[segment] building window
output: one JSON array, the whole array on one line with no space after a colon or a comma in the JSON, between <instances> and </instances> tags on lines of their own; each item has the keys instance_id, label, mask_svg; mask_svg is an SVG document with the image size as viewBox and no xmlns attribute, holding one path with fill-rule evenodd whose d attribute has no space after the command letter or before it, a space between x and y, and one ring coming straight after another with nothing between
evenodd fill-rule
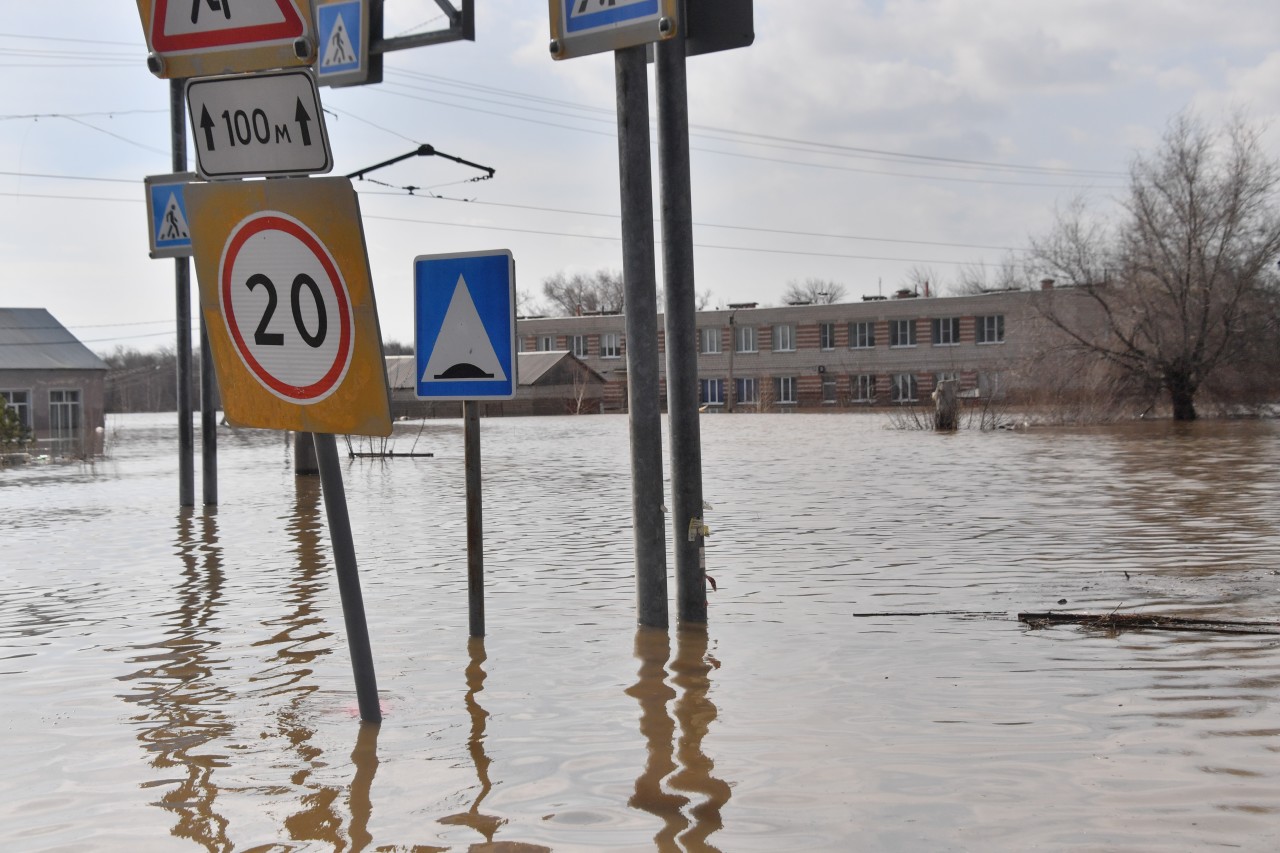
<instances>
[{"instance_id":1,"label":"building window","mask_svg":"<svg viewBox=\"0 0 1280 853\"><path fill-rule=\"evenodd\" d=\"M50 391L49 397L50 415L50 430L54 438L71 438L77 436L82 423L81 412L81 398L79 390L71 390L62 389Z\"/></svg>"},{"instance_id":2,"label":"building window","mask_svg":"<svg viewBox=\"0 0 1280 853\"><path fill-rule=\"evenodd\" d=\"M824 374L822 380L821 388L822 396L822 403L825 405L832 405L836 403L837 399L837 383L835 377L828 374Z\"/></svg>"},{"instance_id":3,"label":"building window","mask_svg":"<svg viewBox=\"0 0 1280 853\"><path fill-rule=\"evenodd\" d=\"M543 352L555 350L555 335L539 335L537 338L537 351Z\"/></svg>"},{"instance_id":4,"label":"building window","mask_svg":"<svg viewBox=\"0 0 1280 853\"><path fill-rule=\"evenodd\" d=\"M931 320L932 332L932 342L934 346L943 346L958 345L960 336L960 322L958 317L951 318L935 318Z\"/></svg>"},{"instance_id":5,"label":"building window","mask_svg":"<svg viewBox=\"0 0 1280 853\"><path fill-rule=\"evenodd\" d=\"M758 378L739 377L735 379L735 402L742 404L752 404L758 401Z\"/></svg>"},{"instance_id":6,"label":"building window","mask_svg":"<svg viewBox=\"0 0 1280 853\"><path fill-rule=\"evenodd\" d=\"M985 398L993 398L1000 395L1002 388L1001 375L997 372L979 372L977 379L977 384L979 395Z\"/></svg>"},{"instance_id":7,"label":"building window","mask_svg":"<svg viewBox=\"0 0 1280 853\"><path fill-rule=\"evenodd\" d=\"M526 352L526 344L524 336L517 336L516 342L517 348L517 352Z\"/></svg>"},{"instance_id":8,"label":"building window","mask_svg":"<svg viewBox=\"0 0 1280 853\"><path fill-rule=\"evenodd\" d=\"M775 392L777 404L794 404L797 402L796 391L796 377L787 376L785 377L778 377L775 381Z\"/></svg>"},{"instance_id":9,"label":"building window","mask_svg":"<svg viewBox=\"0 0 1280 853\"><path fill-rule=\"evenodd\" d=\"M935 382L935 387L946 381L953 381L959 383L958 373L951 371L944 371L936 373Z\"/></svg>"},{"instance_id":10,"label":"building window","mask_svg":"<svg viewBox=\"0 0 1280 853\"><path fill-rule=\"evenodd\" d=\"M824 322L819 324L820 350L835 350L835 323Z\"/></svg>"},{"instance_id":11,"label":"building window","mask_svg":"<svg viewBox=\"0 0 1280 853\"><path fill-rule=\"evenodd\" d=\"M875 347L874 322L868 321L864 322L852 322L848 323L849 335L849 348L871 348Z\"/></svg>"},{"instance_id":12,"label":"building window","mask_svg":"<svg viewBox=\"0 0 1280 853\"><path fill-rule=\"evenodd\" d=\"M718 328L703 328L699 330L699 352L706 354L716 354L722 352L721 343L721 330Z\"/></svg>"},{"instance_id":13,"label":"building window","mask_svg":"<svg viewBox=\"0 0 1280 853\"><path fill-rule=\"evenodd\" d=\"M863 374L851 376L851 399L855 402L874 402L875 398L875 379L874 375Z\"/></svg>"},{"instance_id":14,"label":"building window","mask_svg":"<svg viewBox=\"0 0 1280 853\"><path fill-rule=\"evenodd\" d=\"M976 317L976 343L981 344L988 344L1003 343L1005 339L1004 320L1004 315L991 315Z\"/></svg>"},{"instance_id":15,"label":"building window","mask_svg":"<svg viewBox=\"0 0 1280 853\"><path fill-rule=\"evenodd\" d=\"M779 324L772 327L772 349L776 352L788 352L795 351L796 347L795 326L791 324Z\"/></svg>"},{"instance_id":16,"label":"building window","mask_svg":"<svg viewBox=\"0 0 1280 853\"><path fill-rule=\"evenodd\" d=\"M915 320L894 320L889 322L890 339L889 343L890 347L913 347L917 344Z\"/></svg>"},{"instance_id":17,"label":"building window","mask_svg":"<svg viewBox=\"0 0 1280 853\"><path fill-rule=\"evenodd\" d=\"M620 335L616 332L606 332L601 335L600 340L600 357L611 359L620 357Z\"/></svg>"},{"instance_id":18,"label":"building window","mask_svg":"<svg viewBox=\"0 0 1280 853\"><path fill-rule=\"evenodd\" d=\"M574 356L580 358L585 358L589 355L588 339L586 335L574 335L571 339L571 349Z\"/></svg>"},{"instance_id":19,"label":"building window","mask_svg":"<svg viewBox=\"0 0 1280 853\"><path fill-rule=\"evenodd\" d=\"M756 331L754 326L742 326L735 326L735 351L739 353L752 353L757 352L756 337Z\"/></svg>"},{"instance_id":20,"label":"building window","mask_svg":"<svg viewBox=\"0 0 1280 853\"><path fill-rule=\"evenodd\" d=\"M13 410L16 414L20 425L25 428L30 429L32 425L30 413L30 392L14 390L6 391L0 389L0 402L5 407Z\"/></svg>"},{"instance_id":21,"label":"building window","mask_svg":"<svg viewBox=\"0 0 1280 853\"><path fill-rule=\"evenodd\" d=\"M699 379L700 401L703 405L714 405L718 406L724 404L724 379Z\"/></svg>"},{"instance_id":22,"label":"building window","mask_svg":"<svg viewBox=\"0 0 1280 853\"><path fill-rule=\"evenodd\" d=\"M891 398L896 403L914 402L918 399L917 390L917 380L914 374L906 373L892 375Z\"/></svg>"}]
</instances>

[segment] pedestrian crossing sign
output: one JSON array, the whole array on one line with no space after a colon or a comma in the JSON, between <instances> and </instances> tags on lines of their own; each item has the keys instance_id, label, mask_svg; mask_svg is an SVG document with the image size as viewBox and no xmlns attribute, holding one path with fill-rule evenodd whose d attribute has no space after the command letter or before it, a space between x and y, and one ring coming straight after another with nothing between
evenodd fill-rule
<instances>
[{"instance_id":1,"label":"pedestrian crossing sign","mask_svg":"<svg viewBox=\"0 0 1280 853\"><path fill-rule=\"evenodd\" d=\"M193 172L180 173L145 177L149 229L150 257L155 258L178 257L190 257L193 253L185 199L185 186L198 178Z\"/></svg>"},{"instance_id":2,"label":"pedestrian crossing sign","mask_svg":"<svg viewBox=\"0 0 1280 853\"><path fill-rule=\"evenodd\" d=\"M376 74L371 71L370 37L372 0L337 0L337 2L318 2L315 6L317 41L317 58L315 68L320 85L337 87L381 82L380 63Z\"/></svg>"},{"instance_id":3,"label":"pedestrian crossing sign","mask_svg":"<svg viewBox=\"0 0 1280 853\"><path fill-rule=\"evenodd\" d=\"M513 256L506 249L487 252L420 256L415 259L415 325L416 399L447 400L511 399L517 387L516 362L515 281Z\"/></svg>"}]
</instances>

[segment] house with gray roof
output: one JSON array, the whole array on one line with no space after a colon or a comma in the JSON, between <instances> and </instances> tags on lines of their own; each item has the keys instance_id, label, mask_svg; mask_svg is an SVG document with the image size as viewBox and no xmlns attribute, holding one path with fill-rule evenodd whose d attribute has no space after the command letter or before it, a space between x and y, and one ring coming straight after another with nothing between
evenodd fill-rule
<instances>
[{"instance_id":1,"label":"house with gray roof","mask_svg":"<svg viewBox=\"0 0 1280 853\"><path fill-rule=\"evenodd\" d=\"M93 353L47 311L41 308L0 308L0 403L14 410L23 424L32 431L36 451L52 455L85 457L100 454L103 448L105 380L109 365Z\"/></svg>"}]
</instances>

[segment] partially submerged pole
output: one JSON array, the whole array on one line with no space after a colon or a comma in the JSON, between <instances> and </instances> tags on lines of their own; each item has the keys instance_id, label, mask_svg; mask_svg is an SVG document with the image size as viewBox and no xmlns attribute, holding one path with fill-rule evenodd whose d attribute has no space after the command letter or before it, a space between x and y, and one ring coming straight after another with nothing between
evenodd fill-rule
<instances>
[{"instance_id":1,"label":"partially submerged pole","mask_svg":"<svg viewBox=\"0 0 1280 853\"><path fill-rule=\"evenodd\" d=\"M667 566L663 506L662 442L658 368L656 276L647 74L644 45L615 50L620 185L622 218L627 374L637 606L637 621L641 626L668 627Z\"/></svg>"},{"instance_id":2,"label":"partially submerged pole","mask_svg":"<svg viewBox=\"0 0 1280 853\"><path fill-rule=\"evenodd\" d=\"M176 257L175 264L177 394L179 457L179 489L181 506L194 506L194 445L193 408L191 396L192 352L190 267L187 257ZM174 79L170 81L170 104L172 159L173 172L178 173L186 170L186 136L184 80Z\"/></svg>"},{"instance_id":3,"label":"partially submerged pole","mask_svg":"<svg viewBox=\"0 0 1280 853\"><path fill-rule=\"evenodd\" d=\"M483 637L485 633L483 558L482 485L479 404L477 400L467 400L463 402L464 418L464 450L467 554L469 617L470 637Z\"/></svg>"},{"instance_id":4,"label":"partially submerged pole","mask_svg":"<svg viewBox=\"0 0 1280 853\"><path fill-rule=\"evenodd\" d=\"M955 431L958 427L958 403L955 379L947 379L939 382L932 395L935 405L934 425L936 431Z\"/></svg>"}]
</instances>

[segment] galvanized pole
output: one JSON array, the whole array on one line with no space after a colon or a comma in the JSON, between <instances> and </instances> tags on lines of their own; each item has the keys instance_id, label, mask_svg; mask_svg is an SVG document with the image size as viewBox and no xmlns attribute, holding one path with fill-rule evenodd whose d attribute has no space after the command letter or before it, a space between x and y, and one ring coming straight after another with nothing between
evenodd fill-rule
<instances>
[{"instance_id":1,"label":"galvanized pole","mask_svg":"<svg viewBox=\"0 0 1280 853\"><path fill-rule=\"evenodd\" d=\"M470 637L483 637L485 632L483 566L483 542L481 457L479 403L474 400L463 401L464 419L464 451L467 555L469 614Z\"/></svg>"},{"instance_id":2,"label":"galvanized pole","mask_svg":"<svg viewBox=\"0 0 1280 853\"><path fill-rule=\"evenodd\" d=\"M666 544L664 531L661 420L657 334L656 264L654 244L652 175L650 146L646 49L642 45L615 51L615 60L625 300L625 323L637 606L637 618L639 625L666 628L668 624Z\"/></svg>"},{"instance_id":3,"label":"galvanized pole","mask_svg":"<svg viewBox=\"0 0 1280 853\"><path fill-rule=\"evenodd\" d=\"M353 670L361 719L376 724L382 720L368 630L340 464L334 435L315 432L313 441L319 465L322 491L328 520L334 560Z\"/></svg>"},{"instance_id":4,"label":"galvanized pole","mask_svg":"<svg viewBox=\"0 0 1280 853\"><path fill-rule=\"evenodd\" d=\"M206 507L218 504L217 446L217 433L215 391L215 374L207 329L202 315L200 321L200 346L201 358L200 389L202 436L201 450L202 458L202 480L203 502Z\"/></svg>"},{"instance_id":5,"label":"galvanized pole","mask_svg":"<svg viewBox=\"0 0 1280 853\"><path fill-rule=\"evenodd\" d=\"M194 452L193 409L191 395L192 354L191 337L191 299L189 262L186 257L175 258L177 394L179 437L179 486L181 506L194 506ZM186 136L183 80L173 78L170 82L172 164L174 173L186 171Z\"/></svg>"},{"instance_id":6,"label":"galvanized pole","mask_svg":"<svg viewBox=\"0 0 1280 853\"><path fill-rule=\"evenodd\" d=\"M656 44L656 63L661 207L662 215L664 283L665 287L668 418L670 426L673 537L676 566L678 616L681 622L706 623L707 614L705 567L703 560L703 507L696 340L696 294L692 237L692 214L688 126L685 36L681 33Z\"/></svg>"}]
</instances>

